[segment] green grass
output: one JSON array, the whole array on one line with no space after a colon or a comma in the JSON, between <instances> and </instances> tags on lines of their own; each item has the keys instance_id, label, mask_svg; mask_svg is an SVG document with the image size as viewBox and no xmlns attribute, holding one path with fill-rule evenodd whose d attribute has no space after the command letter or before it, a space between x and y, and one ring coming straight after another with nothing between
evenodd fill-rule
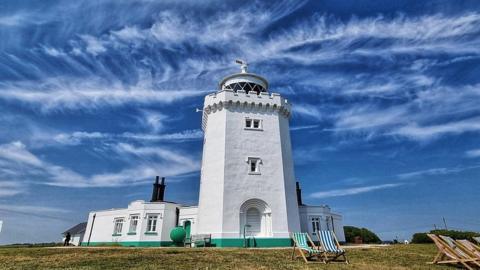
<instances>
[{"instance_id":1,"label":"green grass","mask_svg":"<svg viewBox=\"0 0 480 270\"><path fill-rule=\"evenodd\" d=\"M349 265L334 263L328 265L318 264L312 264L306 265L301 259L291 260L291 249L279 249L199 248L127 248L123 247L85 248L0 248L0 269L134 269L270 269L455 269L451 267L426 265L426 262L431 261L436 253L435 245L428 244L412 244L410 245L398 245L381 248L359 249L348 249L347 254L351 264Z\"/></svg>"}]
</instances>

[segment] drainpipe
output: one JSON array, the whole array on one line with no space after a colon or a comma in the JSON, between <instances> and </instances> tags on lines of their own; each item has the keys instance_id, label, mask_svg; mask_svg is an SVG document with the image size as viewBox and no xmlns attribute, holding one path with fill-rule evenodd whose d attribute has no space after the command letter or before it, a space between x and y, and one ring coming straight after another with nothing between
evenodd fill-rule
<instances>
[{"instance_id":1,"label":"drainpipe","mask_svg":"<svg viewBox=\"0 0 480 270\"><path fill-rule=\"evenodd\" d=\"M96 216L96 212L93 216L92 223L90 230L88 239L87 246L89 246L90 242L91 236L93 229L94 224Z\"/></svg>"}]
</instances>

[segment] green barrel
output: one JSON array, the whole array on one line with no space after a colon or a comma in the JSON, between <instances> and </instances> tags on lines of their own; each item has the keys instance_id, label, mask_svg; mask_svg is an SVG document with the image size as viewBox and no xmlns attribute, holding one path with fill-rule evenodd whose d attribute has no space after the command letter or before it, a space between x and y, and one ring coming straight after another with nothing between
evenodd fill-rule
<instances>
[{"instance_id":1,"label":"green barrel","mask_svg":"<svg viewBox=\"0 0 480 270\"><path fill-rule=\"evenodd\" d=\"M178 226L171 230L170 235L171 240L176 243L183 243L184 240L186 236L186 232L184 228L180 226Z\"/></svg>"}]
</instances>

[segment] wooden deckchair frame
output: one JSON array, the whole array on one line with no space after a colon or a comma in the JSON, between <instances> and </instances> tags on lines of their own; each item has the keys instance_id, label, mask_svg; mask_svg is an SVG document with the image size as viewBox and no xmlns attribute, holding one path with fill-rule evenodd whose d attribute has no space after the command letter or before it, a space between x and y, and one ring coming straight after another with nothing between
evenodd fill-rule
<instances>
[{"instance_id":1,"label":"wooden deckchair frame","mask_svg":"<svg viewBox=\"0 0 480 270\"><path fill-rule=\"evenodd\" d=\"M477 264L476 259L467 259L463 258L453 249L439 237L433 234L427 234L428 237L431 238L439 250L437 254L434 258L433 261L428 263L429 264L462 264L466 268L470 270L474 269L467 263L472 263Z\"/></svg>"},{"instance_id":2,"label":"wooden deckchair frame","mask_svg":"<svg viewBox=\"0 0 480 270\"><path fill-rule=\"evenodd\" d=\"M305 254L305 250L301 248L296 239L295 240L294 232L293 234L292 232L291 237L293 239L294 245L293 244L292 261L300 256L295 256L295 251L297 248L299 252L305 263L326 263L321 257L321 253L320 249L316 246L310 237L308 233L302 233L306 235L307 239L311 246L313 250L317 250L319 252L317 253L312 253L307 256ZM317 261L307 260L310 258L317 258Z\"/></svg>"},{"instance_id":3,"label":"wooden deckchair frame","mask_svg":"<svg viewBox=\"0 0 480 270\"><path fill-rule=\"evenodd\" d=\"M328 252L326 247L323 244L320 237L320 231L317 231L316 233L318 241L323 252L325 262L345 262L346 264L350 264L347 258L345 252L346 254L345 250L342 249L336 236L335 233L331 232L330 233L333 237L334 243L336 246L336 248L343 251L342 253L338 253ZM343 260L337 260L338 258L343 256Z\"/></svg>"},{"instance_id":4,"label":"wooden deckchair frame","mask_svg":"<svg viewBox=\"0 0 480 270\"><path fill-rule=\"evenodd\" d=\"M456 244L472 257L478 259L480 262L480 247L476 245L468 240L454 240Z\"/></svg>"}]
</instances>

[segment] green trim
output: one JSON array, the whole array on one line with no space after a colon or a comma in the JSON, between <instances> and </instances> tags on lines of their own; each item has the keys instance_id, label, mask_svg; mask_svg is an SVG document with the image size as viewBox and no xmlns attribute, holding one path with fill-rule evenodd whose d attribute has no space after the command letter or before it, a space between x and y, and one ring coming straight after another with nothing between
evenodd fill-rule
<instances>
[{"instance_id":1,"label":"green trim","mask_svg":"<svg viewBox=\"0 0 480 270\"><path fill-rule=\"evenodd\" d=\"M124 241L122 242L91 242L88 244L87 242L83 242L82 241L81 246L114 246L135 247L172 247L177 245L172 241Z\"/></svg>"},{"instance_id":2,"label":"green trim","mask_svg":"<svg viewBox=\"0 0 480 270\"><path fill-rule=\"evenodd\" d=\"M146 232L143 234L148 235L158 235L158 233L156 232Z\"/></svg>"},{"instance_id":3,"label":"green trim","mask_svg":"<svg viewBox=\"0 0 480 270\"><path fill-rule=\"evenodd\" d=\"M112 236L121 236L121 234L112 234Z\"/></svg>"},{"instance_id":4,"label":"green trim","mask_svg":"<svg viewBox=\"0 0 480 270\"><path fill-rule=\"evenodd\" d=\"M126 234L128 235L136 235L136 232L130 232L128 233Z\"/></svg>"},{"instance_id":5,"label":"green trim","mask_svg":"<svg viewBox=\"0 0 480 270\"><path fill-rule=\"evenodd\" d=\"M212 246L221 247L244 247L246 241L247 247L288 247L292 246L292 240L289 238L248 238L245 240L242 238L217 238L212 240Z\"/></svg>"},{"instance_id":6,"label":"green trim","mask_svg":"<svg viewBox=\"0 0 480 270\"><path fill-rule=\"evenodd\" d=\"M114 246L137 247L172 247L178 245L172 241L124 241L122 242L91 242L89 244L86 242L82 242L81 246ZM247 247L288 247L292 246L292 240L289 238L247 238ZM245 242L243 238L216 238L211 241L212 246L219 247L244 247Z\"/></svg>"}]
</instances>

